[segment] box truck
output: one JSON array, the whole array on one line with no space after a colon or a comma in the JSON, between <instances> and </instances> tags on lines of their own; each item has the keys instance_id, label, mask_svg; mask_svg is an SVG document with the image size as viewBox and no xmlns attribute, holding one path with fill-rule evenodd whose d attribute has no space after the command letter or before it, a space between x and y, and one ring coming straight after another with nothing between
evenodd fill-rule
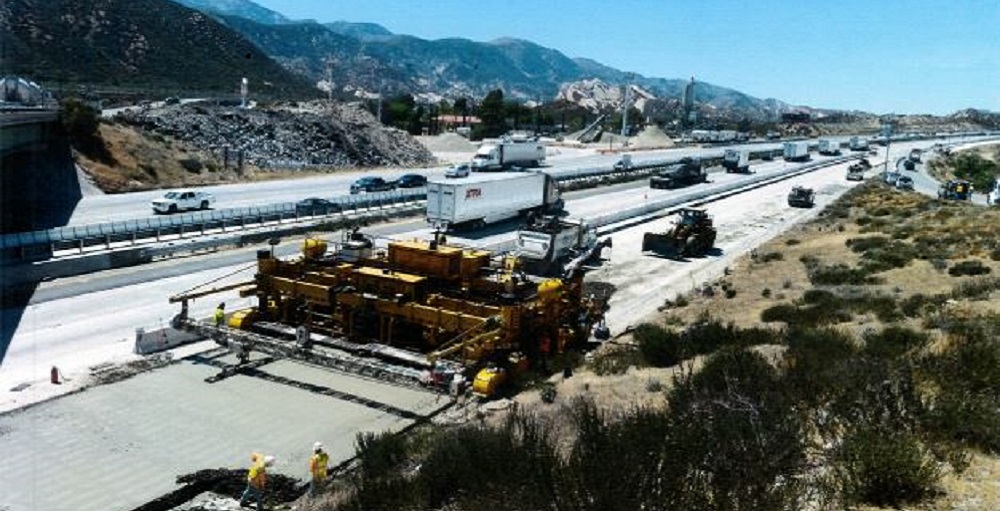
<instances>
[{"instance_id":1,"label":"box truck","mask_svg":"<svg viewBox=\"0 0 1000 511\"><path fill-rule=\"evenodd\" d=\"M562 211L564 204L555 180L546 173L534 171L485 174L473 174L465 178L429 181L427 185L426 221L440 229L458 229L468 227L478 227L519 216L535 216L543 214L557 214Z\"/></svg>"},{"instance_id":2,"label":"box truck","mask_svg":"<svg viewBox=\"0 0 1000 511\"><path fill-rule=\"evenodd\" d=\"M483 143L472 158L472 171L480 171L501 170L513 166L536 167L545 162L546 152L545 145L535 140L516 139L505 137L497 140L489 141Z\"/></svg>"},{"instance_id":3,"label":"box truck","mask_svg":"<svg viewBox=\"0 0 1000 511\"><path fill-rule=\"evenodd\" d=\"M825 155L840 155L840 142L835 140L829 139L820 139L818 143L818 150L820 154Z\"/></svg>"},{"instance_id":4,"label":"box truck","mask_svg":"<svg viewBox=\"0 0 1000 511\"><path fill-rule=\"evenodd\" d=\"M787 161L806 161L810 158L809 153L809 141L795 141L793 142L785 142L783 146L783 158Z\"/></svg>"},{"instance_id":5,"label":"box truck","mask_svg":"<svg viewBox=\"0 0 1000 511\"><path fill-rule=\"evenodd\" d=\"M724 154L723 165L727 173L749 173L750 169L749 165L750 153L749 149L726 149Z\"/></svg>"},{"instance_id":6,"label":"box truck","mask_svg":"<svg viewBox=\"0 0 1000 511\"><path fill-rule=\"evenodd\" d=\"M849 142L849 146L852 151L864 151L868 150L868 141L865 137L853 136Z\"/></svg>"}]
</instances>

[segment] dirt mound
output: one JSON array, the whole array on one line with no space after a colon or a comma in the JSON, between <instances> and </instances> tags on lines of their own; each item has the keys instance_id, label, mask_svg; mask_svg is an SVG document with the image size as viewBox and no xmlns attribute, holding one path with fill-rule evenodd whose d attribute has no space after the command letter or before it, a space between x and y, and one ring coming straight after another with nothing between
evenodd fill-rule
<instances>
[{"instance_id":1,"label":"dirt mound","mask_svg":"<svg viewBox=\"0 0 1000 511\"><path fill-rule=\"evenodd\" d=\"M434 136L419 136L414 138L430 151L435 153L440 152L458 152L475 151L479 146L469 141L464 137L455 133L446 133Z\"/></svg>"},{"instance_id":2,"label":"dirt mound","mask_svg":"<svg viewBox=\"0 0 1000 511\"><path fill-rule=\"evenodd\" d=\"M236 107L194 103L138 112L129 111L115 116L116 121L159 135L187 142L200 149L217 153L226 147L231 151L242 151L245 162L261 168L319 165L337 167L372 166L413 166L431 163L434 159L430 152L405 131L381 126L369 112L357 105L317 102L281 104L266 108L247 109Z\"/></svg>"},{"instance_id":3,"label":"dirt mound","mask_svg":"<svg viewBox=\"0 0 1000 511\"><path fill-rule=\"evenodd\" d=\"M653 126L649 126L642 131L630 140L630 145L637 148L648 147L655 147L659 148L666 147L671 147L674 145L672 140L659 127Z\"/></svg>"},{"instance_id":4,"label":"dirt mound","mask_svg":"<svg viewBox=\"0 0 1000 511\"><path fill-rule=\"evenodd\" d=\"M229 496L238 499L246 488L246 469L231 469L220 468L201 470L193 473L179 476L176 482L182 486L178 489L134 509L131 511L167 511L180 507L198 496L209 492L221 496ZM266 508L274 509L275 505L294 501L303 494L303 486L298 480L279 474L268 474L268 488L264 498ZM198 511L209 508L196 505L183 507L190 511Z\"/></svg>"}]
</instances>

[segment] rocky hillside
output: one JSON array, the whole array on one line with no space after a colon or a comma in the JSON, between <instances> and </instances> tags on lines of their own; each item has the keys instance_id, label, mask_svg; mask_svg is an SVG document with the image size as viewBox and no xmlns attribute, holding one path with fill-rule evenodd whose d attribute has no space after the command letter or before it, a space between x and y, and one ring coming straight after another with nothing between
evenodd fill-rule
<instances>
[{"instance_id":1,"label":"rocky hillside","mask_svg":"<svg viewBox=\"0 0 1000 511\"><path fill-rule=\"evenodd\" d=\"M117 116L116 122L139 128L145 132L181 141L203 150L219 154L225 146L232 151L242 151L246 163L262 169L279 168L381 166L409 166L432 163L434 159L430 152L405 132L381 126L369 112L355 105L333 104L316 101L297 104L293 103L258 109L246 109L199 104L188 104L140 113L129 113Z\"/></svg>"},{"instance_id":2,"label":"rocky hillside","mask_svg":"<svg viewBox=\"0 0 1000 511\"><path fill-rule=\"evenodd\" d=\"M177 3L201 11L241 17L261 23L276 24L288 23L292 21L277 12L266 8L248 0L172 0Z\"/></svg>"},{"instance_id":3,"label":"rocky hillside","mask_svg":"<svg viewBox=\"0 0 1000 511\"><path fill-rule=\"evenodd\" d=\"M253 44L206 14L165 0L6 0L0 6L0 73L27 76L39 82L80 83L103 86L150 87L161 90L210 91L236 92L241 77L248 77L252 87L259 92L272 91L275 96L299 97L316 93L310 83L279 65Z\"/></svg>"}]
</instances>

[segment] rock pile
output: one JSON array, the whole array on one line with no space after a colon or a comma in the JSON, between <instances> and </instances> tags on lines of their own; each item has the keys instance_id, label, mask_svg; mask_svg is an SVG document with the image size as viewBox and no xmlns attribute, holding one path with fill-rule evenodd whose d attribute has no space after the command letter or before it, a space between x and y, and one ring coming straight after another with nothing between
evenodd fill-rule
<instances>
[{"instance_id":1,"label":"rock pile","mask_svg":"<svg viewBox=\"0 0 1000 511\"><path fill-rule=\"evenodd\" d=\"M418 166L432 163L434 159L431 153L406 132L379 124L371 114L358 105L326 104L318 101L300 104L291 103L251 109L202 103L170 106L161 109L121 113L114 120L159 135L173 137L218 155L227 150L232 156L242 151L243 162L265 169L270 168L384 166Z\"/></svg>"}]
</instances>

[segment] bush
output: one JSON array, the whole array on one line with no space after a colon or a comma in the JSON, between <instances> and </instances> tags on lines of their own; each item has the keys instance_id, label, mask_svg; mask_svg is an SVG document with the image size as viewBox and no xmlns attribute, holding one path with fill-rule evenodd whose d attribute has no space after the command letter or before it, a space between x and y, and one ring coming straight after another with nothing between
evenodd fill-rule
<instances>
[{"instance_id":1,"label":"bush","mask_svg":"<svg viewBox=\"0 0 1000 511\"><path fill-rule=\"evenodd\" d=\"M785 336L788 349L785 354L786 376L786 384L793 392L797 400L815 406L826 401L843 387L841 375L842 369L857 353L857 349L852 338L848 334L832 328L790 328Z\"/></svg>"},{"instance_id":2,"label":"bush","mask_svg":"<svg viewBox=\"0 0 1000 511\"><path fill-rule=\"evenodd\" d=\"M68 98L61 101L60 118L61 122L69 137L74 148L90 157L106 163L112 163L113 160L107 150L106 146L99 129L99 111L76 98Z\"/></svg>"},{"instance_id":3,"label":"bush","mask_svg":"<svg viewBox=\"0 0 1000 511\"><path fill-rule=\"evenodd\" d=\"M801 242L800 240L793 238L792 238L785 241L786 246L792 246L800 244Z\"/></svg>"},{"instance_id":4,"label":"bush","mask_svg":"<svg viewBox=\"0 0 1000 511\"><path fill-rule=\"evenodd\" d=\"M882 281L875 277L871 276L867 270L863 268L853 268L841 263L828 266L817 265L811 268L808 272L810 282L814 285L868 285L877 284Z\"/></svg>"},{"instance_id":5,"label":"bush","mask_svg":"<svg viewBox=\"0 0 1000 511\"><path fill-rule=\"evenodd\" d=\"M949 275L955 276L970 275L981 275L991 273L991 268L984 265L980 260L966 260L958 263L948 270Z\"/></svg>"},{"instance_id":6,"label":"bush","mask_svg":"<svg viewBox=\"0 0 1000 511\"><path fill-rule=\"evenodd\" d=\"M180 160L178 162L187 172L196 174L201 172L203 167L202 162L195 158L186 158Z\"/></svg>"},{"instance_id":7,"label":"bush","mask_svg":"<svg viewBox=\"0 0 1000 511\"><path fill-rule=\"evenodd\" d=\"M766 253L759 255L757 259L759 263L767 263L773 261L780 261L784 260L783 254L779 252L766 252Z\"/></svg>"},{"instance_id":8,"label":"bush","mask_svg":"<svg viewBox=\"0 0 1000 511\"><path fill-rule=\"evenodd\" d=\"M679 363L684 355L679 334L664 329L660 326L648 323L642 323L636 327L633 335L639 346L639 350L644 361L648 364L655 367L670 367Z\"/></svg>"},{"instance_id":9,"label":"bush","mask_svg":"<svg viewBox=\"0 0 1000 511\"><path fill-rule=\"evenodd\" d=\"M896 358L912 351L921 349L928 344L930 338L927 334L904 327L892 325L877 333L871 333L864 335L864 353L871 356L886 358Z\"/></svg>"},{"instance_id":10,"label":"bush","mask_svg":"<svg viewBox=\"0 0 1000 511\"><path fill-rule=\"evenodd\" d=\"M588 366L597 374L601 376L625 373L629 367L644 365L643 355L637 350L626 347L616 347L616 348L605 350L595 356Z\"/></svg>"},{"instance_id":11,"label":"bush","mask_svg":"<svg viewBox=\"0 0 1000 511\"><path fill-rule=\"evenodd\" d=\"M853 252L858 253L864 252L873 249L886 247L889 243L889 238L880 235L876 236L872 236L859 238L849 238L845 243Z\"/></svg>"},{"instance_id":12,"label":"bush","mask_svg":"<svg viewBox=\"0 0 1000 511\"><path fill-rule=\"evenodd\" d=\"M966 298L977 299L987 299L992 292L1000 288L1000 278L994 277L983 277L960 283L954 287L950 295L956 299Z\"/></svg>"},{"instance_id":13,"label":"bush","mask_svg":"<svg viewBox=\"0 0 1000 511\"><path fill-rule=\"evenodd\" d=\"M772 294L772 292L770 288L764 288L761 292L761 296L764 298L770 298Z\"/></svg>"},{"instance_id":14,"label":"bush","mask_svg":"<svg viewBox=\"0 0 1000 511\"><path fill-rule=\"evenodd\" d=\"M863 265L868 272L875 272L904 267L918 255L913 246L907 243L894 241L883 247L869 249L863 252L862 257L864 260Z\"/></svg>"},{"instance_id":15,"label":"bush","mask_svg":"<svg viewBox=\"0 0 1000 511\"><path fill-rule=\"evenodd\" d=\"M917 502L933 494L943 475L942 470L917 437L904 431L888 429L863 428L848 433L837 453L834 472L836 478L847 502L896 507L904 503Z\"/></svg>"}]
</instances>

